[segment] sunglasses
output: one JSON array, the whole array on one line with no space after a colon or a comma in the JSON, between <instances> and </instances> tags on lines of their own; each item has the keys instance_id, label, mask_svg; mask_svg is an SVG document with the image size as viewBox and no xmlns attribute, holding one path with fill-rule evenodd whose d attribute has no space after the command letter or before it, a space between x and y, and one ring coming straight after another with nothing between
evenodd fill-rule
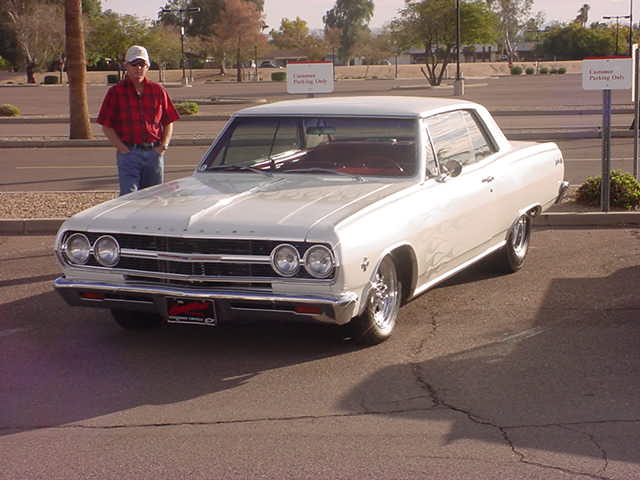
<instances>
[{"instance_id":1,"label":"sunglasses","mask_svg":"<svg viewBox=\"0 0 640 480\"><path fill-rule=\"evenodd\" d=\"M129 62L130 65L134 67L142 67L146 66L146 62L142 60L136 60L138 61Z\"/></svg>"}]
</instances>

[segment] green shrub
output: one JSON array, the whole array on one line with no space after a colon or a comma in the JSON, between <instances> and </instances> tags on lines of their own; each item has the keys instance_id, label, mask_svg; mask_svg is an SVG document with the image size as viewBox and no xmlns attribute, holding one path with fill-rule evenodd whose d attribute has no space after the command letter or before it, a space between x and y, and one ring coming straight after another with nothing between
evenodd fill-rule
<instances>
[{"instance_id":1,"label":"green shrub","mask_svg":"<svg viewBox=\"0 0 640 480\"><path fill-rule=\"evenodd\" d=\"M278 71L279 72L275 72L271 73L271 80L274 81L281 82L286 81L286 72Z\"/></svg>"},{"instance_id":2,"label":"green shrub","mask_svg":"<svg viewBox=\"0 0 640 480\"><path fill-rule=\"evenodd\" d=\"M196 102L186 101L182 102L176 104L175 107L180 115L191 115L199 113L199 106Z\"/></svg>"},{"instance_id":3,"label":"green shrub","mask_svg":"<svg viewBox=\"0 0 640 480\"><path fill-rule=\"evenodd\" d=\"M558 69L556 67L552 67L550 70L550 74L556 74L558 73Z\"/></svg>"},{"instance_id":4,"label":"green shrub","mask_svg":"<svg viewBox=\"0 0 640 480\"><path fill-rule=\"evenodd\" d=\"M523 71L522 67L518 66L513 66L510 71L511 73L511 75L520 75L524 72Z\"/></svg>"},{"instance_id":5,"label":"green shrub","mask_svg":"<svg viewBox=\"0 0 640 480\"><path fill-rule=\"evenodd\" d=\"M118 82L118 75L116 74L111 74L107 75L107 83L110 84L114 84Z\"/></svg>"},{"instance_id":6,"label":"green shrub","mask_svg":"<svg viewBox=\"0 0 640 480\"><path fill-rule=\"evenodd\" d=\"M613 207L629 209L637 209L640 205L640 183L633 175L614 170L610 174L610 205ZM598 177L588 177L585 182L578 188L576 199L579 203L590 205L599 205L601 197L601 187L602 179L599 175Z\"/></svg>"},{"instance_id":7,"label":"green shrub","mask_svg":"<svg viewBox=\"0 0 640 480\"><path fill-rule=\"evenodd\" d=\"M43 80L43 83L47 85L59 84L59 77L54 75L46 75Z\"/></svg>"},{"instance_id":8,"label":"green shrub","mask_svg":"<svg viewBox=\"0 0 640 480\"><path fill-rule=\"evenodd\" d=\"M533 75L535 71L534 68L530 67L527 67L525 71L526 74L529 75Z\"/></svg>"},{"instance_id":9,"label":"green shrub","mask_svg":"<svg viewBox=\"0 0 640 480\"><path fill-rule=\"evenodd\" d=\"M549 73L549 71L548 67L541 67L539 71L539 73L545 75Z\"/></svg>"},{"instance_id":10,"label":"green shrub","mask_svg":"<svg viewBox=\"0 0 640 480\"><path fill-rule=\"evenodd\" d=\"M3 104L1 105L0 106L0 117L6 117L19 116L20 112L19 108L13 105L9 104Z\"/></svg>"},{"instance_id":11,"label":"green shrub","mask_svg":"<svg viewBox=\"0 0 640 480\"><path fill-rule=\"evenodd\" d=\"M558 69L558 74L565 74L567 70L566 69L565 67L561 67L559 68Z\"/></svg>"}]
</instances>

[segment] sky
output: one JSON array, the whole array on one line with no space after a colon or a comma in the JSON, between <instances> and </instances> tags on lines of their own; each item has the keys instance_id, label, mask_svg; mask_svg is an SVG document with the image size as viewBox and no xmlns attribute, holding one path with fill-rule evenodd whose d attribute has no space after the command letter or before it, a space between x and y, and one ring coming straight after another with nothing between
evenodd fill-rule
<instances>
[{"instance_id":1,"label":"sky","mask_svg":"<svg viewBox=\"0 0 640 480\"><path fill-rule=\"evenodd\" d=\"M576 17L579 9L585 3L590 5L589 22L602 21L602 16L628 15L633 1L634 24L640 22L640 0L534 0L533 12L541 11L544 15L547 23L556 20L563 22L571 21ZM264 10L267 24L273 29L278 29L282 18L294 19L298 17L306 21L311 30L322 28L322 16L335 5L335 0L264 0ZM118 13L135 15L141 18L156 19L158 10L166 4L166 0L146 0L142 1L120 0L101 0L103 10L110 9ZM374 0L374 16L369 26L373 28L381 27L397 15L398 10L404 6L404 0ZM620 19L621 23L629 20Z\"/></svg>"}]
</instances>

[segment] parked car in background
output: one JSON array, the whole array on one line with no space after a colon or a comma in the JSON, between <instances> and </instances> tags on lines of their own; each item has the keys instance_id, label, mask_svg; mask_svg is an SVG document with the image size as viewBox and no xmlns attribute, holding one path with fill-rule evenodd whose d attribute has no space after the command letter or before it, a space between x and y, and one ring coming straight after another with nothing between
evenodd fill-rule
<instances>
[{"instance_id":1,"label":"parked car in background","mask_svg":"<svg viewBox=\"0 0 640 480\"><path fill-rule=\"evenodd\" d=\"M260 68L280 68L280 67L271 61L262 61L260 64Z\"/></svg>"},{"instance_id":2,"label":"parked car in background","mask_svg":"<svg viewBox=\"0 0 640 480\"><path fill-rule=\"evenodd\" d=\"M54 249L64 273L53 285L69 304L110 309L116 322L128 329L155 327L165 323L215 325L243 317L288 319L347 325L355 339L366 345L387 340L394 330L401 305L479 260L491 256L501 272L515 272L523 266L530 245L531 219L560 199L566 189L562 154L554 143L509 142L484 107L474 103L440 98L388 97L331 97L288 101L248 108L235 113L203 158L193 175L114 199L73 216L60 227Z\"/></svg>"}]
</instances>

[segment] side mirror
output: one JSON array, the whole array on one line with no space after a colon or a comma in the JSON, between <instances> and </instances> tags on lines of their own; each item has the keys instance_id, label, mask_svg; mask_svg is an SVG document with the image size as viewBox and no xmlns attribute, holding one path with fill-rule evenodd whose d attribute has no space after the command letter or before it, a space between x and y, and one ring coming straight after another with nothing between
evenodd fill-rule
<instances>
[{"instance_id":1,"label":"side mirror","mask_svg":"<svg viewBox=\"0 0 640 480\"><path fill-rule=\"evenodd\" d=\"M451 177L455 177L459 176L462 170L462 164L459 162L455 160L448 160L444 166L445 173L449 176Z\"/></svg>"},{"instance_id":2,"label":"side mirror","mask_svg":"<svg viewBox=\"0 0 640 480\"><path fill-rule=\"evenodd\" d=\"M438 182L443 183L449 178L457 177L461 173L462 169L462 164L455 160L448 160L445 164L441 165L441 173L436 179Z\"/></svg>"}]
</instances>

